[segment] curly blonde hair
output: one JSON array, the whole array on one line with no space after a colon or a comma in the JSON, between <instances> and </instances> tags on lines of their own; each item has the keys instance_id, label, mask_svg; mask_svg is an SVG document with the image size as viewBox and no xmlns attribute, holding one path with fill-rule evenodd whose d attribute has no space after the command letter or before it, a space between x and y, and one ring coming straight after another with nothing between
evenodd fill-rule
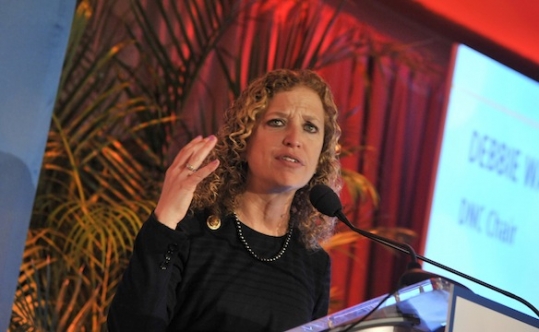
<instances>
[{"instance_id":1,"label":"curly blonde hair","mask_svg":"<svg viewBox=\"0 0 539 332\"><path fill-rule=\"evenodd\" d=\"M328 84L312 70L297 70L279 69L270 72L252 82L225 113L225 122L217 134L218 142L208 159L220 159L220 167L198 185L191 205L191 209L209 209L214 216L233 212L237 205L237 197L245 191L248 167L243 157L250 137L261 116L267 108L270 100L280 91L288 91L298 86L303 86L311 89L317 93L322 102L325 113L323 145L316 174L312 177L307 185L296 191L290 211L292 225L300 230L301 240L307 248L316 248L333 233L335 218L326 217L317 212L311 204L307 204L310 190L315 184L326 184L338 192L341 188L340 175L340 164L337 158L336 149L341 132L337 121L338 111Z\"/></svg>"}]
</instances>

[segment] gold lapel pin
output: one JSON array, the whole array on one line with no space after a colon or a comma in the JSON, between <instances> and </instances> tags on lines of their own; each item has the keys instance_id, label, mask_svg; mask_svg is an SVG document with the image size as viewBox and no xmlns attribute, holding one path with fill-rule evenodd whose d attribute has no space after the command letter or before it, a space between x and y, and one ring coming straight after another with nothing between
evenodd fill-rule
<instances>
[{"instance_id":1,"label":"gold lapel pin","mask_svg":"<svg viewBox=\"0 0 539 332\"><path fill-rule=\"evenodd\" d=\"M216 230L220 228L221 226L221 222L220 218L214 215L210 215L207 219L207 224L208 228L212 230Z\"/></svg>"}]
</instances>

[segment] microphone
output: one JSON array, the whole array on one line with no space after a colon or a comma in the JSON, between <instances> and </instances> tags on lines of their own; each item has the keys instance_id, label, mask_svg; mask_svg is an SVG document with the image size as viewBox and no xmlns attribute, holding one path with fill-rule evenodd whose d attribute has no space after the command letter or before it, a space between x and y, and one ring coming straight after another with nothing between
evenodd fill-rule
<instances>
[{"instance_id":1,"label":"microphone","mask_svg":"<svg viewBox=\"0 0 539 332\"><path fill-rule=\"evenodd\" d=\"M417 260L417 255L411 246L403 243L402 244L355 227L347 218L342 211L342 205L340 200L336 193L329 187L322 184L318 184L311 189L309 197L312 205L321 213L327 216L336 217L354 231L365 237L399 251L409 254L412 259L410 268L419 268L420 266ZM403 247L406 247L406 251Z\"/></svg>"},{"instance_id":2,"label":"microphone","mask_svg":"<svg viewBox=\"0 0 539 332\"><path fill-rule=\"evenodd\" d=\"M399 287L411 285L424 280L440 277L467 289L467 287L448 278L444 277L422 270L417 258L423 261L468 280L502 294L525 305L535 313L539 318L539 310L534 307L531 303L516 295L461 272L425 257L416 253L410 245L391 240L370 232L355 227L347 218L342 210L342 204L337 194L329 187L323 184L317 184L310 191L309 198L312 205L321 213L327 216L336 217L354 231L367 238L401 252L408 254L411 258L407 271L402 275L399 281Z\"/></svg>"},{"instance_id":3,"label":"microphone","mask_svg":"<svg viewBox=\"0 0 539 332\"><path fill-rule=\"evenodd\" d=\"M410 255L411 259L407 267L407 271L412 271L415 273L406 273L399 281L400 286L408 286L427 279L438 277L437 275L422 270L420 265L417 260L417 255L414 249L409 245L404 243L400 243L383 237L378 235L355 227L347 218L342 211L342 205L340 200L336 193L329 187L322 184L318 184L311 189L309 197L311 204L322 214L332 217L336 217L354 231L367 238L396 250Z\"/></svg>"}]
</instances>

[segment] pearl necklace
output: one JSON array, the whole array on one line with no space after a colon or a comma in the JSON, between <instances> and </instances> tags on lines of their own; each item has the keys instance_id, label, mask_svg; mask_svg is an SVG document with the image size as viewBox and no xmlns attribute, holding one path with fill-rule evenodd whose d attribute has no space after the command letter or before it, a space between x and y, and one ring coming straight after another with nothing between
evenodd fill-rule
<instances>
[{"instance_id":1,"label":"pearl necklace","mask_svg":"<svg viewBox=\"0 0 539 332\"><path fill-rule=\"evenodd\" d=\"M287 236L283 245L279 252L273 257L269 258L263 258L256 254L249 245L247 241L243 235L241 222L235 212L233 215L235 219L235 223L238 233L240 239L247 251L256 259L263 262L272 262L277 260L282 257L286 250L288 246L292 236L292 227L289 226L287 233Z\"/></svg>"}]
</instances>

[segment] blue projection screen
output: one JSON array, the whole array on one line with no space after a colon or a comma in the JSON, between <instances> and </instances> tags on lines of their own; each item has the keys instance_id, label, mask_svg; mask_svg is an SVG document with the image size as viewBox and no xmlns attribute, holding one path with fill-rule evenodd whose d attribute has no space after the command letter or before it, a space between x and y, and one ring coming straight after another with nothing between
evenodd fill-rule
<instances>
[{"instance_id":1,"label":"blue projection screen","mask_svg":"<svg viewBox=\"0 0 539 332\"><path fill-rule=\"evenodd\" d=\"M447 110L429 216L429 224L425 239L424 256L524 298L534 306L539 308L539 83L463 45L457 45L454 58L454 67L447 105ZM425 269L458 281L470 288L475 293L535 317L531 310L517 301L425 263Z\"/></svg>"}]
</instances>

